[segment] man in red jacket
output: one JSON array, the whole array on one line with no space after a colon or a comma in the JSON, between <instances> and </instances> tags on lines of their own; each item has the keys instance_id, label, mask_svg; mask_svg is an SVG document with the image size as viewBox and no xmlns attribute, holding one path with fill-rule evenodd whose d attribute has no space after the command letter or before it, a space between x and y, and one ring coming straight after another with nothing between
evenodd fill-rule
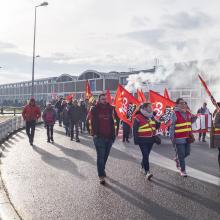
<instances>
[{"instance_id":1,"label":"man in red jacket","mask_svg":"<svg viewBox=\"0 0 220 220\"><path fill-rule=\"evenodd\" d=\"M98 102L91 110L91 130L90 132L93 137L93 140L96 148L97 156L97 165L98 175L100 179L100 184L105 184L105 179L106 175L105 171L105 167L111 148L113 143L115 139L115 135L114 114L114 110L112 106L106 101L106 96L105 94L101 94L100 93Z\"/></svg>"},{"instance_id":2,"label":"man in red jacket","mask_svg":"<svg viewBox=\"0 0 220 220\"><path fill-rule=\"evenodd\" d=\"M31 98L28 105L25 106L23 110L22 115L24 119L26 122L26 132L28 136L30 145L34 146L33 145L34 135L35 131L36 121L40 118L41 114L40 108L37 106L34 98Z\"/></svg>"}]
</instances>

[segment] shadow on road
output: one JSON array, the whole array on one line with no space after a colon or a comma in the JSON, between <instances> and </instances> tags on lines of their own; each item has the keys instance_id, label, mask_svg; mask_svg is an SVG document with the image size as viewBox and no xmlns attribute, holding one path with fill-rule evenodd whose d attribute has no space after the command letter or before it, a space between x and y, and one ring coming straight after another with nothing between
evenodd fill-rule
<instances>
[{"instance_id":1,"label":"shadow on road","mask_svg":"<svg viewBox=\"0 0 220 220\"><path fill-rule=\"evenodd\" d=\"M153 182L157 185L166 189L167 190L171 191L188 199L196 202L220 214L220 200L219 203L209 199L209 198L202 196L196 193L185 189L171 183L165 181L161 179L155 178L154 178ZM220 192L219 195L220 197ZM217 190L218 192L218 189Z\"/></svg>"},{"instance_id":2,"label":"shadow on road","mask_svg":"<svg viewBox=\"0 0 220 220\"><path fill-rule=\"evenodd\" d=\"M172 211L167 209L148 199L143 196L130 188L122 184L117 181L110 178L109 177L110 182L115 185L116 186L114 186L110 184L105 184L107 185L105 186L118 195L123 199L124 199L133 205L142 210L147 214L152 216L153 218L158 219L169 220L174 219L183 220L187 220L187 219L180 215Z\"/></svg>"},{"instance_id":3,"label":"shadow on road","mask_svg":"<svg viewBox=\"0 0 220 220\"><path fill-rule=\"evenodd\" d=\"M88 154L85 152L80 150L76 150L68 148L65 147L57 143L53 143L53 145L60 149L65 155L72 157L78 160L90 163L90 164L95 166L96 164L96 163L93 158L94 157L92 157Z\"/></svg>"},{"instance_id":4,"label":"shadow on road","mask_svg":"<svg viewBox=\"0 0 220 220\"><path fill-rule=\"evenodd\" d=\"M78 168L72 161L67 158L63 157L58 157L48 152L43 149L38 147L39 146L34 145L33 148L34 151L41 155L41 159L46 163L58 169L62 170L67 171L72 174L83 180L87 179L86 178L86 177L81 174L78 170Z\"/></svg>"}]
</instances>

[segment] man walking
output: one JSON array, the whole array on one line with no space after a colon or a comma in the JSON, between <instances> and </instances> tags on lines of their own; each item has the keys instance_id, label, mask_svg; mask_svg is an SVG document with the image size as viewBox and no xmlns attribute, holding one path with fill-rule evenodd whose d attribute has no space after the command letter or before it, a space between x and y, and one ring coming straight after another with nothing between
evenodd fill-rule
<instances>
[{"instance_id":1,"label":"man walking","mask_svg":"<svg viewBox=\"0 0 220 220\"><path fill-rule=\"evenodd\" d=\"M40 108L37 106L34 98L31 98L28 105L25 106L22 112L23 119L26 121L26 132L28 136L30 145L34 146L33 145L34 135L35 131L36 121L40 118L41 114Z\"/></svg>"},{"instance_id":2,"label":"man walking","mask_svg":"<svg viewBox=\"0 0 220 220\"><path fill-rule=\"evenodd\" d=\"M101 94L100 93L98 102L91 110L91 121L90 119L91 125L91 130L90 132L93 137L93 140L96 148L97 156L97 165L98 175L100 180L100 184L105 184L105 180L106 174L105 169L107 160L113 143L115 139L114 113L114 110L112 106L108 103L107 104L106 96L105 94Z\"/></svg>"},{"instance_id":3,"label":"man walking","mask_svg":"<svg viewBox=\"0 0 220 220\"><path fill-rule=\"evenodd\" d=\"M78 105L78 101L75 99L73 103L71 102L69 103L68 108L68 115L70 122L70 131L71 141L73 140L74 134L74 127L75 129L75 138L76 142L80 142L79 135L79 123L81 116L80 107Z\"/></svg>"},{"instance_id":4,"label":"man walking","mask_svg":"<svg viewBox=\"0 0 220 220\"><path fill-rule=\"evenodd\" d=\"M55 106L56 112L57 110L57 115L59 123L59 126L62 126L62 114L61 116L62 108L62 103L63 99L61 96L60 99L56 102Z\"/></svg>"},{"instance_id":5,"label":"man walking","mask_svg":"<svg viewBox=\"0 0 220 220\"><path fill-rule=\"evenodd\" d=\"M207 103L203 103L203 105L197 112L198 114L202 114L203 115L208 114L206 115L210 114L210 112L208 108L207 107ZM199 141L201 141L201 136L202 138L202 142L206 142L205 138L206 136L206 132L200 132L199 135Z\"/></svg>"}]
</instances>

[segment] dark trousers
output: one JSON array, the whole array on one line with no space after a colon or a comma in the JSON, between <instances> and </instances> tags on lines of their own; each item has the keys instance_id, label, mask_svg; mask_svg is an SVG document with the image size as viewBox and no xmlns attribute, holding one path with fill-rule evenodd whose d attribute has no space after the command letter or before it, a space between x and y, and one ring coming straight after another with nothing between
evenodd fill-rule
<instances>
[{"instance_id":1,"label":"dark trousers","mask_svg":"<svg viewBox=\"0 0 220 220\"><path fill-rule=\"evenodd\" d=\"M85 131L86 125L86 121L82 120L79 122L80 129L81 133L83 131Z\"/></svg>"},{"instance_id":2,"label":"dark trousers","mask_svg":"<svg viewBox=\"0 0 220 220\"><path fill-rule=\"evenodd\" d=\"M108 157L113 143L114 142L110 139L94 137L93 139L95 147L96 147L97 157L97 164L98 176L100 177L104 177L105 175L105 168Z\"/></svg>"},{"instance_id":3,"label":"dark trousers","mask_svg":"<svg viewBox=\"0 0 220 220\"><path fill-rule=\"evenodd\" d=\"M144 144L139 144L140 149L142 153L142 160L141 165L143 169L144 167L145 172L148 172L150 168L149 165L149 156L153 146L153 143L146 143Z\"/></svg>"},{"instance_id":4,"label":"dark trousers","mask_svg":"<svg viewBox=\"0 0 220 220\"><path fill-rule=\"evenodd\" d=\"M204 141L206 136L206 132L201 132L203 133L199 133L199 141L201 138L201 136L203 141Z\"/></svg>"},{"instance_id":5,"label":"dark trousers","mask_svg":"<svg viewBox=\"0 0 220 220\"><path fill-rule=\"evenodd\" d=\"M53 142L53 129L54 125L46 125L47 129L47 136L48 140L52 140Z\"/></svg>"},{"instance_id":6,"label":"dark trousers","mask_svg":"<svg viewBox=\"0 0 220 220\"><path fill-rule=\"evenodd\" d=\"M29 139L29 142L32 143L33 143L35 131L36 121L34 120L32 121L27 121L26 124L26 132Z\"/></svg>"},{"instance_id":7,"label":"dark trousers","mask_svg":"<svg viewBox=\"0 0 220 220\"><path fill-rule=\"evenodd\" d=\"M130 126L128 125L123 125L123 141L128 140L130 133Z\"/></svg>"},{"instance_id":8,"label":"dark trousers","mask_svg":"<svg viewBox=\"0 0 220 220\"><path fill-rule=\"evenodd\" d=\"M219 169L220 167L220 148L218 148L219 152L218 157Z\"/></svg>"},{"instance_id":9,"label":"dark trousers","mask_svg":"<svg viewBox=\"0 0 220 220\"><path fill-rule=\"evenodd\" d=\"M177 144L175 145L176 149L177 157L179 161L181 169L181 171L185 171L185 158L190 155L190 144L186 144L188 143L184 144Z\"/></svg>"},{"instance_id":10,"label":"dark trousers","mask_svg":"<svg viewBox=\"0 0 220 220\"><path fill-rule=\"evenodd\" d=\"M59 126L62 126L62 120L63 122L62 117L61 111L60 113L58 110L57 114L58 122L59 122Z\"/></svg>"},{"instance_id":11,"label":"dark trousers","mask_svg":"<svg viewBox=\"0 0 220 220\"><path fill-rule=\"evenodd\" d=\"M76 136L75 136L77 141L78 138L79 140L79 122L77 121L71 121L70 124L70 131L71 141L73 139L74 135L74 129L75 127Z\"/></svg>"}]
</instances>

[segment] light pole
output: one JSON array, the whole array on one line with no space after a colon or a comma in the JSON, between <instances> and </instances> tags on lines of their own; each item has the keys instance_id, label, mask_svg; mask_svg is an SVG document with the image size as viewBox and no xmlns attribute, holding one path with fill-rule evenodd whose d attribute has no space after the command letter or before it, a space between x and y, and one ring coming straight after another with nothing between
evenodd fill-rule
<instances>
[{"instance_id":1,"label":"light pole","mask_svg":"<svg viewBox=\"0 0 220 220\"><path fill-rule=\"evenodd\" d=\"M39 5L35 6L35 10L34 25L34 35L33 50L33 55L32 70L32 83L31 92L31 96L34 97L34 80L35 64L35 47L36 31L36 18L37 8L41 6L47 6L48 4L48 2L44 2Z\"/></svg>"}]
</instances>

